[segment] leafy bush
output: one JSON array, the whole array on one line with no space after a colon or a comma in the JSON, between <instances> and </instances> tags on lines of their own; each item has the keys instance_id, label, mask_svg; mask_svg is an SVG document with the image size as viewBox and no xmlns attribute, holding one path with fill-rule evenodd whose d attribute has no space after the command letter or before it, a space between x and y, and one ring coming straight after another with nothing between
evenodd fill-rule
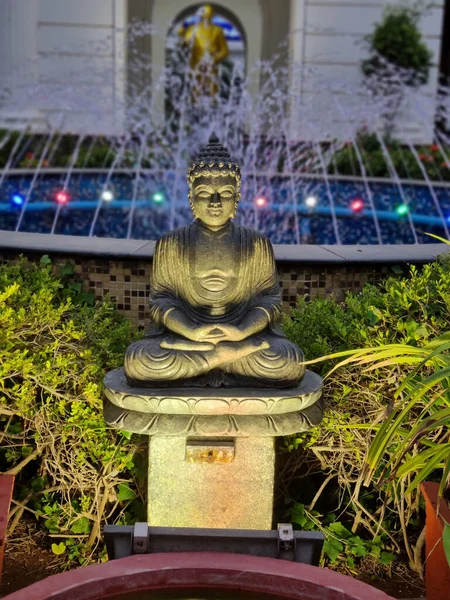
<instances>
[{"instance_id":1,"label":"leafy bush","mask_svg":"<svg viewBox=\"0 0 450 600\"><path fill-rule=\"evenodd\" d=\"M5 167L7 163L11 153L20 135L20 132L16 131L0 130L0 168Z\"/></svg>"},{"instance_id":2,"label":"leafy bush","mask_svg":"<svg viewBox=\"0 0 450 600\"><path fill-rule=\"evenodd\" d=\"M78 168L108 168L112 165L116 151L105 137L85 137L80 141L79 137L71 134L58 134L53 137L47 150L45 158L41 156L49 136L41 134L34 135L24 134L11 165L16 168L36 168L40 163L43 168L67 167L74 158L74 152L79 144L78 151L74 166ZM0 130L0 168L6 166L16 142L21 134L19 131L9 130Z\"/></svg>"},{"instance_id":3,"label":"leafy bush","mask_svg":"<svg viewBox=\"0 0 450 600\"><path fill-rule=\"evenodd\" d=\"M380 286L366 285L360 294L348 294L344 303L339 304L332 298L306 303L302 298L290 317L284 319L284 328L288 336L303 349L307 358L321 360L313 367L324 375L337 358L329 355L347 350L362 349L338 369L330 372L325 389L326 414L321 426L286 441L287 450L296 451L308 473L317 461L326 478L318 492L328 512L330 498L340 498L346 526L353 534L363 530L372 540L377 535L384 534L396 552L406 549L412 567L420 572L420 552L412 551L412 542L418 534L420 500L417 485L425 462L413 459L424 450L433 448L441 455L431 466L439 471L428 470L425 475L436 479L441 477L446 458L449 430L445 415L448 410L449 377L434 377L427 389L430 393L417 395L417 388L422 389L440 366L448 361L448 351L444 346L440 354L422 363L420 375L413 369L440 344L433 339L446 334L450 317L450 257L445 256L421 269L411 265L408 278L390 278ZM343 492L325 496L324 489L335 479ZM416 393L416 403L408 403L412 393ZM414 437L413 444L408 436L411 430Z\"/></svg>"},{"instance_id":4,"label":"leafy bush","mask_svg":"<svg viewBox=\"0 0 450 600\"><path fill-rule=\"evenodd\" d=\"M79 151L77 160L74 167L81 168L108 168L113 164L115 153L113 149L104 141L102 139L94 141L96 142L89 146L82 146Z\"/></svg>"},{"instance_id":5,"label":"leafy bush","mask_svg":"<svg viewBox=\"0 0 450 600\"><path fill-rule=\"evenodd\" d=\"M416 6L387 6L384 11L382 21L376 24L374 32L366 37L367 42L371 56L362 62L361 67L364 75L369 78L375 74L382 77L385 75L385 65L381 59L385 59L388 63L405 71L400 74L407 85L416 86L422 85L427 82L432 61L432 53L425 43L418 27L418 22L421 16L422 12L416 2Z\"/></svg>"},{"instance_id":6,"label":"leafy bush","mask_svg":"<svg viewBox=\"0 0 450 600\"><path fill-rule=\"evenodd\" d=\"M140 466L140 457L135 452L136 444L130 444L130 433L110 429L105 423L102 413L102 382L105 372L122 364L124 351L131 338L129 323L107 302L93 306L93 295L82 292L81 283L74 281L72 265L66 264L56 276L47 257L43 257L40 265L28 265L23 259L18 265L0 265L0 411L1 429L0 462L3 471L16 474L15 500L19 502L12 510L11 529L15 527L26 507L32 511L50 533L59 535L58 543L52 546L53 551L84 563L98 545L101 526L105 519L130 519L133 501L140 493L136 481Z\"/></svg>"},{"instance_id":7,"label":"leafy bush","mask_svg":"<svg viewBox=\"0 0 450 600\"><path fill-rule=\"evenodd\" d=\"M384 151L379 136L373 133L360 132L355 141L359 150L359 157L354 144L349 143L335 153L329 163L328 172L334 174L362 176L361 160L367 176L393 178L385 153L387 152L395 171L400 178L407 179L425 180L425 175L431 180L439 180L450 181L450 152L448 148L435 144L427 146L420 146L413 149L402 145L398 141L391 139L383 139L385 146Z\"/></svg>"}]
</instances>

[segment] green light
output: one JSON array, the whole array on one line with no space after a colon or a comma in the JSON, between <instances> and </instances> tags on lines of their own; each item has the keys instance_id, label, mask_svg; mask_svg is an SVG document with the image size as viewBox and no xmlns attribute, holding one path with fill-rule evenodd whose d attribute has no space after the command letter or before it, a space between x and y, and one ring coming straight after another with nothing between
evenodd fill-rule
<instances>
[{"instance_id":1,"label":"green light","mask_svg":"<svg viewBox=\"0 0 450 600\"><path fill-rule=\"evenodd\" d=\"M154 193L152 198L154 202L159 203L163 202L164 200L164 196L162 193L158 192Z\"/></svg>"},{"instance_id":2,"label":"green light","mask_svg":"<svg viewBox=\"0 0 450 600\"><path fill-rule=\"evenodd\" d=\"M402 216L406 215L409 211L409 209L407 205L405 204L400 204L396 209L396 211L398 216Z\"/></svg>"}]
</instances>

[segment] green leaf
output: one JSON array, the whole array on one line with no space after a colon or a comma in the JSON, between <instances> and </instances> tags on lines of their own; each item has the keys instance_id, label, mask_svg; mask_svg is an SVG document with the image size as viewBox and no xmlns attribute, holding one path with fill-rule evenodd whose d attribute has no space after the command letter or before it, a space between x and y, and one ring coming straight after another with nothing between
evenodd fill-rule
<instances>
[{"instance_id":1,"label":"green leaf","mask_svg":"<svg viewBox=\"0 0 450 600\"><path fill-rule=\"evenodd\" d=\"M323 548L323 553L329 558L332 563L335 562L339 555L344 550L342 543L337 540L331 538L324 541Z\"/></svg>"},{"instance_id":2,"label":"green leaf","mask_svg":"<svg viewBox=\"0 0 450 600\"><path fill-rule=\"evenodd\" d=\"M44 488L44 481L42 477L38 476L37 476L32 480L31 485L31 487L34 492L39 492L43 490Z\"/></svg>"},{"instance_id":3,"label":"green leaf","mask_svg":"<svg viewBox=\"0 0 450 600\"><path fill-rule=\"evenodd\" d=\"M395 265L391 267L392 272L394 272L396 274L402 274L403 272L403 271L402 267L398 266L399 265Z\"/></svg>"},{"instance_id":4,"label":"green leaf","mask_svg":"<svg viewBox=\"0 0 450 600\"><path fill-rule=\"evenodd\" d=\"M66 550L66 546L64 542L59 543L61 544L57 544L53 543L51 546L52 552L56 555L62 555Z\"/></svg>"},{"instance_id":5,"label":"green leaf","mask_svg":"<svg viewBox=\"0 0 450 600\"><path fill-rule=\"evenodd\" d=\"M68 285L68 289L69 289L76 292L76 293L80 293L82 289L82 286L81 282L74 282Z\"/></svg>"},{"instance_id":6,"label":"green leaf","mask_svg":"<svg viewBox=\"0 0 450 600\"><path fill-rule=\"evenodd\" d=\"M351 553L355 556L359 557L363 557L367 555L368 554L368 550L367 549L364 545L360 544L356 545L351 548Z\"/></svg>"},{"instance_id":7,"label":"green leaf","mask_svg":"<svg viewBox=\"0 0 450 600\"><path fill-rule=\"evenodd\" d=\"M119 484L118 487L118 497L119 501L122 501L131 500L135 498L135 493L130 489L129 484L125 483L123 484Z\"/></svg>"},{"instance_id":8,"label":"green leaf","mask_svg":"<svg viewBox=\"0 0 450 600\"><path fill-rule=\"evenodd\" d=\"M291 516L292 522L304 527L308 519L306 517L304 505L300 503L295 503L292 509Z\"/></svg>"},{"instance_id":9,"label":"green leaf","mask_svg":"<svg viewBox=\"0 0 450 600\"><path fill-rule=\"evenodd\" d=\"M391 563L395 561L396 559L396 555L390 552L381 552L379 559L379 563L386 565Z\"/></svg>"},{"instance_id":10,"label":"green leaf","mask_svg":"<svg viewBox=\"0 0 450 600\"><path fill-rule=\"evenodd\" d=\"M44 521L44 526L48 529L50 533L55 534L59 532L58 521L57 517L53 517L49 518Z\"/></svg>"},{"instance_id":11,"label":"green leaf","mask_svg":"<svg viewBox=\"0 0 450 600\"><path fill-rule=\"evenodd\" d=\"M40 260L40 263L46 265L51 264L51 260L48 255L43 255Z\"/></svg>"},{"instance_id":12,"label":"green leaf","mask_svg":"<svg viewBox=\"0 0 450 600\"><path fill-rule=\"evenodd\" d=\"M66 263L66 264L62 266L60 271L61 275L72 275L74 272L74 268L72 264L68 263Z\"/></svg>"},{"instance_id":13,"label":"green leaf","mask_svg":"<svg viewBox=\"0 0 450 600\"><path fill-rule=\"evenodd\" d=\"M443 534L442 539L444 551L447 561L450 567L450 524L446 522L444 526Z\"/></svg>"},{"instance_id":14,"label":"green leaf","mask_svg":"<svg viewBox=\"0 0 450 600\"><path fill-rule=\"evenodd\" d=\"M328 528L335 536L341 539L347 539L351 537L352 533L344 526L339 522L334 522L329 525Z\"/></svg>"},{"instance_id":15,"label":"green leaf","mask_svg":"<svg viewBox=\"0 0 450 600\"><path fill-rule=\"evenodd\" d=\"M88 306L94 306L95 302L95 296L94 292L90 291L86 292L84 292L80 294L79 298L80 302L84 303Z\"/></svg>"},{"instance_id":16,"label":"green leaf","mask_svg":"<svg viewBox=\"0 0 450 600\"><path fill-rule=\"evenodd\" d=\"M78 519L77 519L70 528L72 532L76 534L80 534L89 533L91 528L90 520L86 517L82 517Z\"/></svg>"}]
</instances>

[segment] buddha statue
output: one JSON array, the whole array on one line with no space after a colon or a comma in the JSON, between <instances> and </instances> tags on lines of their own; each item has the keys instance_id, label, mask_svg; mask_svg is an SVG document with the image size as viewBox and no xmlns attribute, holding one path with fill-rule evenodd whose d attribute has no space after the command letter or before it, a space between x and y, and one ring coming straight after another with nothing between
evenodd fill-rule
<instances>
[{"instance_id":1,"label":"buddha statue","mask_svg":"<svg viewBox=\"0 0 450 600\"><path fill-rule=\"evenodd\" d=\"M214 134L197 157L188 172L189 200L195 220L190 224L163 235L155 245L150 294L150 312L154 327L143 339L130 345L126 351L124 369L129 385L141 387L187 386L288 388L297 386L305 373L303 352L287 339L279 326L282 308L275 262L271 243L264 235L233 223L240 197L241 174L238 166Z\"/></svg>"},{"instance_id":2,"label":"buddha statue","mask_svg":"<svg viewBox=\"0 0 450 600\"><path fill-rule=\"evenodd\" d=\"M228 56L229 50L222 27L212 24L213 10L210 5L205 5L198 10L199 22L186 28L180 28L179 34L183 42L190 49L189 62L192 73L191 84L194 102L199 95L214 96L218 93L218 72L217 65Z\"/></svg>"}]
</instances>

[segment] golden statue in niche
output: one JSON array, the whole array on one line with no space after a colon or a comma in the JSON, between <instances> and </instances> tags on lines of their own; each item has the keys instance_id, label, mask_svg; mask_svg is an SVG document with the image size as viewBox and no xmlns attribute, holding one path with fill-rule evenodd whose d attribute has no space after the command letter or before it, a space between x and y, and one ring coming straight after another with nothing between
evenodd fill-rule
<instances>
[{"instance_id":1,"label":"golden statue in niche","mask_svg":"<svg viewBox=\"0 0 450 600\"><path fill-rule=\"evenodd\" d=\"M287 339L279 326L281 315L281 300L272 246L265 236L253 230L236 225L233 221L240 197L241 176L239 167L214 135L202 149L188 172L189 199L195 219L192 224L165 234L156 244L153 262L150 298L150 311L154 327L145 338L130 345L126 352L124 369L129 385L142 386L280 387L297 387L305 372L304 359L302 351Z\"/></svg>"},{"instance_id":2,"label":"golden statue in niche","mask_svg":"<svg viewBox=\"0 0 450 600\"><path fill-rule=\"evenodd\" d=\"M213 10L209 4L199 8L198 15L201 21L186 28L182 27L178 32L185 45L190 49L189 63L192 73L191 85L193 89L193 101L199 96L215 96L219 90L218 79L218 65L230 54L227 43L222 27L212 24Z\"/></svg>"}]
</instances>

